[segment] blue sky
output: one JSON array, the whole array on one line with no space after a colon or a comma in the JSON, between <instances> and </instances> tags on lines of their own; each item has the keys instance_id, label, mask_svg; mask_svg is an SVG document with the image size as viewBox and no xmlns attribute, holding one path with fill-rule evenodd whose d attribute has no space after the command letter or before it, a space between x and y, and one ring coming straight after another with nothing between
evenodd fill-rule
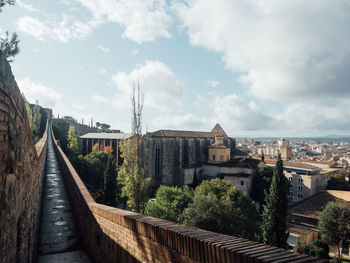
<instances>
[{"instance_id":1,"label":"blue sky","mask_svg":"<svg viewBox=\"0 0 350 263\"><path fill-rule=\"evenodd\" d=\"M283 1L279 0L223 0L217 1L201 0L181 1L143 0L72 0L39 1L17 0L15 6L5 6L0 14L0 35L7 30L19 33L21 51L12 64L12 69L21 90L31 102L38 100L41 105L52 108L55 116L71 115L87 123L90 119L111 124L113 128L129 132L131 124L130 101L129 96L133 82L139 82L145 94L144 117L144 130L171 129L210 130L218 121L230 136L315 136L331 134L349 135L350 127L350 73L350 35L347 28L350 23L350 2L346 0Z\"/></svg>"}]
</instances>

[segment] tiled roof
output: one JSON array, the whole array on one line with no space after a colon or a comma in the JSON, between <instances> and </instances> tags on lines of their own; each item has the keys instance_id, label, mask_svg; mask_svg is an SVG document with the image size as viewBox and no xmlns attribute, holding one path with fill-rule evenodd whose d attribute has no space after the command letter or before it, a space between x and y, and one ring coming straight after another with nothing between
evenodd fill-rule
<instances>
[{"instance_id":1,"label":"tiled roof","mask_svg":"<svg viewBox=\"0 0 350 263\"><path fill-rule=\"evenodd\" d=\"M350 196L350 191L322 191L293 205L288 211L288 214L292 214L300 216L303 216L319 220L320 213L321 213L328 203L333 202L341 202L345 203L349 200Z\"/></svg>"},{"instance_id":2,"label":"tiled roof","mask_svg":"<svg viewBox=\"0 0 350 263\"><path fill-rule=\"evenodd\" d=\"M257 169L258 165L260 162L260 160L251 158L237 158L239 159L228 160L230 161L219 163L207 163L204 165L209 165L223 167L237 167L244 168Z\"/></svg>"},{"instance_id":3,"label":"tiled roof","mask_svg":"<svg viewBox=\"0 0 350 263\"><path fill-rule=\"evenodd\" d=\"M227 137L226 133L224 131L219 124L216 124L214 128L213 128L211 132L194 131L176 130L159 130L154 132L150 132L146 134L146 136L155 137L175 137L196 138L213 138L218 135L223 135L221 136Z\"/></svg>"},{"instance_id":4,"label":"tiled roof","mask_svg":"<svg viewBox=\"0 0 350 263\"><path fill-rule=\"evenodd\" d=\"M321 168L312 165L300 162L283 161L283 166L286 168L295 168L311 170L318 170ZM268 165L273 165L273 167L276 163L276 160L266 159L263 161Z\"/></svg>"},{"instance_id":5,"label":"tiled roof","mask_svg":"<svg viewBox=\"0 0 350 263\"><path fill-rule=\"evenodd\" d=\"M83 135L78 138L87 139L126 139L131 137L132 135L133 134L125 133L90 133Z\"/></svg>"},{"instance_id":6,"label":"tiled roof","mask_svg":"<svg viewBox=\"0 0 350 263\"><path fill-rule=\"evenodd\" d=\"M158 130L158 131L147 133L146 136L155 137L178 137L197 138L214 138L215 136L215 134L211 132L190 131L177 130Z\"/></svg>"}]
</instances>

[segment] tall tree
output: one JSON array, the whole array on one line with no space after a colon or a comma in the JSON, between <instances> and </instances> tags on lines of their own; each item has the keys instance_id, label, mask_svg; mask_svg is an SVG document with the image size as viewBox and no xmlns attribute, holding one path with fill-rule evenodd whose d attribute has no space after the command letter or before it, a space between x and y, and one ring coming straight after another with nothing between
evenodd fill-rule
<instances>
[{"instance_id":1,"label":"tall tree","mask_svg":"<svg viewBox=\"0 0 350 263\"><path fill-rule=\"evenodd\" d=\"M275 166L269 193L266 193L265 202L262 218L263 220L262 231L263 229L263 242L270 245L285 248L287 244L286 222L288 202L288 181L284 175L283 170L283 162L279 153Z\"/></svg>"},{"instance_id":2,"label":"tall tree","mask_svg":"<svg viewBox=\"0 0 350 263\"><path fill-rule=\"evenodd\" d=\"M122 187L122 197L126 197L128 206L132 208L134 211L143 213L148 199L148 193L150 182L150 178L146 178L143 167L143 152L142 129L142 113L144 97L142 91L141 93L139 82L136 87L133 83L131 99L132 117L132 136L131 138L120 143L121 155L124 160L123 166L118 174L118 180Z\"/></svg>"},{"instance_id":3,"label":"tall tree","mask_svg":"<svg viewBox=\"0 0 350 263\"><path fill-rule=\"evenodd\" d=\"M106 204L114 206L116 202L116 191L117 183L116 176L117 178L116 169L116 163L114 158L110 157L109 157L106 170L105 169L104 176L104 200Z\"/></svg>"},{"instance_id":4,"label":"tall tree","mask_svg":"<svg viewBox=\"0 0 350 263\"><path fill-rule=\"evenodd\" d=\"M265 203L265 192L268 193L269 191L270 186L274 171L273 167L267 166L262 166L264 167L259 167L255 175L253 176L251 189L249 193L250 197L256 202L259 203L260 212L261 212Z\"/></svg>"},{"instance_id":5,"label":"tall tree","mask_svg":"<svg viewBox=\"0 0 350 263\"><path fill-rule=\"evenodd\" d=\"M350 239L350 205L346 204L338 203L329 203L325 208L320 215L319 226L319 230L323 240L327 242L328 244L333 245L337 247L338 257L341 258L342 256L342 249L344 242Z\"/></svg>"}]
</instances>

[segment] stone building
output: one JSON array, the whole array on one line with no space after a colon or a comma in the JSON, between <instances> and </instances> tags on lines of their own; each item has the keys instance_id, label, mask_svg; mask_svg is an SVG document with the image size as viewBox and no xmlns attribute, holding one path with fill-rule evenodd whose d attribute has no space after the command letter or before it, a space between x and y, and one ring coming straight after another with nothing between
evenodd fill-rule
<instances>
[{"instance_id":1,"label":"stone building","mask_svg":"<svg viewBox=\"0 0 350 263\"><path fill-rule=\"evenodd\" d=\"M215 136L220 135L223 137L223 142L233 150L235 149L235 139L228 137L219 124L216 124L214 128L209 132L192 131L172 130L159 130L154 132L148 133L144 136L144 165L146 175L152 178L152 185L157 186L161 184L172 186L173 185L181 186L185 184L185 175L194 174L199 172L199 167L208 160L208 149L215 141ZM186 184L189 183L187 179Z\"/></svg>"},{"instance_id":2,"label":"stone building","mask_svg":"<svg viewBox=\"0 0 350 263\"><path fill-rule=\"evenodd\" d=\"M145 172L147 176L151 177L153 186L157 186L161 184L171 186L181 186L194 183L196 177L199 180L206 179L221 178L229 181L238 188L248 193L252 179L252 175L256 172L259 161L248 157L235 148L236 144L235 139L228 136L218 123L210 132L167 130L161 130L146 134L144 137L144 162Z\"/></svg>"},{"instance_id":3,"label":"stone building","mask_svg":"<svg viewBox=\"0 0 350 263\"><path fill-rule=\"evenodd\" d=\"M119 133L88 133L83 135L79 137L79 152L84 156L92 152L95 145L97 152L104 151L107 146L112 150L111 154L116 160L117 167L120 167L122 165L123 161L119 147L120 140L131 138L131 134L118 132Z\"/></svg>"}]
</instances>

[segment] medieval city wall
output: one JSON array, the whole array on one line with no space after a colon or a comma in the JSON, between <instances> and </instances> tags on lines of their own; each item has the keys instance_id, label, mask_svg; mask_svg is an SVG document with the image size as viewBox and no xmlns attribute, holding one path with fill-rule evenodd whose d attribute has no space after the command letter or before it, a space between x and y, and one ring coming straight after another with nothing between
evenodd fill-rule
<instances>
[{"instance_id":1,"label":"medieval city wall","mask_svg":"<svg viewBox=\"0 0 350 263\"><path fill-rule=\"evenodd\" d=\"M190 227L132 212L96 203L93 199L78 175L54 138L55 148L65 181L76 220L78 224L84 245L91 258L98 262L185 262L189 263L196 262L273 262L288 262L300 259L304 262L315 262L316 258L307 257L278 248L267 246L260 243ZM319 262L327 262L320 260Z\"/></svg>"},{"instance_id":2,"label":"medieval city wall","mask_svg":"<svg viewBox=\"0 0 350 263\"><path fill-rule=\"evenodd\" d=\"M45 162L47 142L46 132L40 141L35 145L34 144L28 121L24 102L20 91L12 74L10 65L0 51L0 262L31 262L35 259L39 216L40 210L40 189Z\"/></svg>"}]
</instances>

